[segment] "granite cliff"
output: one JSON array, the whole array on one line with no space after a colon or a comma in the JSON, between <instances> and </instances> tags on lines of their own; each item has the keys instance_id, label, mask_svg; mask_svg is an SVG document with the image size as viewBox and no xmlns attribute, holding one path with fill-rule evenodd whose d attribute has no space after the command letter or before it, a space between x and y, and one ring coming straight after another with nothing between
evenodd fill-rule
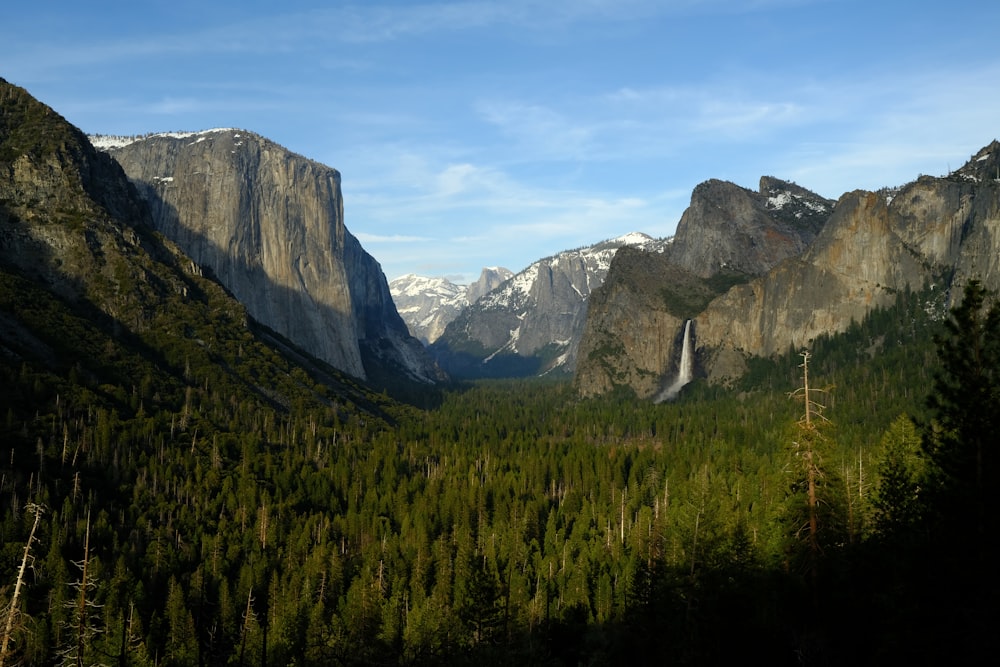
<instances>
[{"instance_id":1,"label":"granite cliff","mask_svg":"<svg viewBox=\"0 0 1000 667\"><path fill-rule=\"evenodd\" d=\"M809 193L785 187L772 179L762 179L761 194L784 219L762 237L778 246L765 252L735 225L723 241L716 232L698 233L705 202L696 203L701 185L677 229L689 239L683 254L619 256L612 265L605 288L594 295L585 333L576 381L579 392L588 395L605 393L619 386L629 386L639 397L652 398L676 371L680 332L685 318L694 318L699 374L720 383L741 375L748 355L765 356L807 345L819 334L839 332L877 307L891 305L899 291L933 286L946 295L973 276L992 289L1000 289L1000 144L993 141L959 170L942 178L924 176L904 186L877 192L855 191L844 194L832 208L823 211ZM733 267L748 271L751 264L733 265L727 249L743 247L765 260L756 271L726 285L723 269ZM815 214L800 242L786 243L780 223L793 225L811 215L802 210L789 214L788 205L797 203ZM678 308L678 294L690 296ZM715 274L698 266L721 267ZM696 288L708 289L699 301ZM640 317L634 308L645 308Z\"/></svg>"},{"instance_id":2,"label":"granite cliff","mask_svg":"<svg viewBox=\"0 0 1000 667\"><path fill-rule=\"evenodd\" d=\"M843 331L852 319L859 320L875 307L890 305L899 291L933 286L947 294L961 294L961 287L970 277L980 279L988 289L1000 290L1000 144L995 141L981 150L961 169L943 178L924 176L900 188L878 192L854 191L842 195L825 227L807 252L746 285L737 286L711 304L698 318L699 346L706 350L706 368L710 377L721 380L741 372L740 355L769 355L794 347L804 347L819 334Z\"/></svg>"},{"instance_id":3,"label":"granite cliff","mask_svg":"<svg viewBox=\"0 0 1000 667\"><path fill-rule=\"evenodd\" d=\"M582 395L604 394L620 386L628 386L644 399L658 395L678 366L684 320L698 316L716 296L767 272L785 260L801 254L815 240L833 207L833 202L792 183L764 176L755 192L725 181L711 180L697 186L670 242L661 253L622 250L614 258L604 285L593 294L580 345L575 382ZM699 341L703 340L698 324L694 329Z\"/></svg>"},{"instance_id":4,"label":"granite cliff","mask_svg":"<svg viewBox=\"0 0 1000 667\"><path fill-rule=\"evenodd\" d=\"M432 382L440 378L440 373L417 339L412 338L396 310L381 268L345 227L339 172L298 155L256 134L240 130L221 129L195 133L156 134L140 138L94 137L94 142L119 162L150 208L154 227L174 242L200 266L205 267L244 304L252 317L323 361L359 378L384 377L399 372L419 381Z\"/></svg>"},{"instance_id":5,"label":"granite cliff","mask_svg":"<svg viewBox=\"0 0 1000 667\"><path fill-rule=\"evenodd\" d=\"M200 394L209 392L242 407L254 404L283 411L296 402L336 409L346 404L372 415L383 414L371 389L294 348L248 317L247 309L176 246L155 231L149 209L114 158L95 149L84 134L23 89L0 80L0 376L10 381L0 386L0 402L11 415L21 411L27 419L43 405L57 405L62 415L85 406L85 417L67 419L79 428L88 429L94 409L134 415L151 423ZM24 378L34 378L35 393L24 391ZM134 449L135 441L118 442L123 451ZM107 466L93 460L88 466Z\"/></svg>"},{"instance_id":6,"label":"granite cliff","mask_svg":"<svg viewBox=\"0 0 1000 667\"><path fill-rule=\"evenodd\" d=\"M570 373L575 367L577 351L586 316L588 300L593 290L603 283L613 256L623 247L632 246L662 249L662 243L644 234L634 233L583 248L567 251L536 261L462 311L446 328L444 333L430 348L441 367L451 375L461 377L510 377L552 373Z\"/></svg>"},{"instance_id":7,"label":"granite cliff","mask_svg":"<svg viewBox=\"0 0 1000 667\"><path fill-rule=\"evenodd\" d=\"M801 254L821 229L833 206L832 202L794 184L771 177L762 177L757 192L720 180L710 180L698 185L692 193L690 205L682 215L667 257L671 262L701 278L709 278L722 272L754 276L763 274L785 258Z\"/></svg>"},{"instance_id":8,"label":"granite cliff","mask_svg":"<svg viewBox=\"0 0 1000 667\"><path fill-rule=\"evenodd\" d=\"M409 274L396 278L388 284L397 309L411 333L426 344L434 343L443 333L447 325L471 304L497 287L514 274L504 267L487 267L482 269L480 276L475 282L468 285L456 284L443 277L428 277Z\"/></svg>"}]
</instances>

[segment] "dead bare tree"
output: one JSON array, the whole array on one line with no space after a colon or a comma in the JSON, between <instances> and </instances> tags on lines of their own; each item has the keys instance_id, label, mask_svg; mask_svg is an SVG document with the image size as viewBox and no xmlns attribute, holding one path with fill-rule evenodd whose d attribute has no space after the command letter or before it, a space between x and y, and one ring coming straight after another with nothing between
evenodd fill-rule
<instances>
[{"instance_id":1,"label":"dead bare tree","mask_svg":"<svg viewBox=\"0 0 1000 667\"><path fill-rule=\"evenodd\" d=\"M35 538L35 534L44 510L40 505L29 503L25 509L29 512L33 512L35 516L32 528L28 537L10 605L7 613L7 617L3 634L0 640L0 667L4 667L7 659L11 653L11 638L19 611L20 594L24 584L24 576L31 558L30 549Z\"/></svg>"},{"instance_id":2,"label":"dead bare tree","mask_svg":"<svg viewBox=\"0 0 1000 667\"><path fill-rule=\"evenodd\" d=\"M812 354L805 349L801 354L803 361L800 366L803 370L803 385L789 394L793 398L801 398L804 405L804 415L797 423L797 434L792 443L796 457L801 461L801 470L804 474L804 481L806 496L806 539L809 577L815 582L818 572L818 565L822 552L820 537L820 507L819 486L824 474L820 450L824 437L819 428L821 424L829 421L821 414L826 407L815 399L815 394L823 391L810 386L809 363Z\"/></svg>"}]
</instances>

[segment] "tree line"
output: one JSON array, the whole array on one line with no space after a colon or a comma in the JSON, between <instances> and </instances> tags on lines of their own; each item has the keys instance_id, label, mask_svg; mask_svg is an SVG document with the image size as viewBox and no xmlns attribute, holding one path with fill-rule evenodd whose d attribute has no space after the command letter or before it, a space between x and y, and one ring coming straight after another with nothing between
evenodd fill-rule
<instances>
[{"instance_id":1,"label":"tree line","mask_svg":"<svg viewBox=\"0 0 1000 667\"><path fill-rule=\"evenodd\" d=\"M96 335L94 357L134 372L99 374L81 361L74 378L27 364L1 366L7 407L0 430L0 591L3 664L232 665L345 664L615 664L628 660L710 664L747 655L776 664L971 657L991 648L986 618L996 602L996 575L991 573L993 521L985 496L996 475L993 451L1000 358L1000 307L974 282L942 326L927 316L933 290L901 293L897 303L834 335L773 360L756 360L739 387L721 388L695 382L673 403L650 406L625 395L580 401L565 381L489 381L450 388L433 409L417 409L374 396L339 401L307 374L252 354L250 339L207 346L175 339L167 366L109 347ZM220 358L231 372L258 377L249 386L220 371ZM254 388L280 385L280 396Z\"/></svg>"}]
</instances>

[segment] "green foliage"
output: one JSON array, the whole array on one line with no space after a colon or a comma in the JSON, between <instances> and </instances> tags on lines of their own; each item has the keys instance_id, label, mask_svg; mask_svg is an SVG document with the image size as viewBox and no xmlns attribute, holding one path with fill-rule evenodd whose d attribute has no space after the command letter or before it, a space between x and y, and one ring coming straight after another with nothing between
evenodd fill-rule
<instances>
[{"instance_id":1,"label":"green foliage","mask_svg":"<svg viewBox=\"0 0 1000 667\"><path fill-rule=\"evenodd\" d=\"M494 381L455 386L419 399L423 411L396 402L314 360L251 320L242 307L146 229L118 227L83 195L52 210L36 199L1 203L3 225L57 223L75 250L0 270L0 598L6 603L30 534L29 502L47 508L32 545L33 564L14 634L14 660L51 665L61 657L116 664L606 664L635 663L724 664L750 657L765 664L950 661L939 645L971 662L993 631L986 621L996 606L994 519L985 503L995 480L998 311L973 284L939 340L940 374L931 337L941 295L931 289L900 293L893 307L877 310L842 334L812 341L812 375L831 388L824 408L837 430L799 429L799 412L787 396L798 384L798 351L751 363L751 371L734 390L695 382L675 403L641 404L625 389L600 400L579 400L565 381ZM80 137L18 89L5 87L0 127L0 162L80 151ZM685 318L743 277L721 274L704 281L668 265L661 256L623 248L603 292L638 279L669 286L662 296L673 313ZM900 413L920 420L924 457L913 457L913 432ZM805 549L793 537L815 517L819 528ZM920 403L932 382L936 392L925 417ZM16 132L7 119L24 117Z\"/></svg>"},{"instance_id":2,"label":"green foliage","mask_svg":"<svg viewBox=\"0 0 1000 667\"><path fill-rule=\"evenodd\" d=\"M925 451L931 463L932 492L938 495L935 504L943 514L944 523L954 527L957 521L986 541L996 523L989 505L989 492L999 480L995 439L1000 431L1000 413L996 410L1000 401L1000 303L994 301L987 307L988 294L978 281L970 281L965 288L962 302L952 309L950 318L945 321L945 332L936 339L942 369L934 376L934 389L928 400L932 418L926 430Z\"/></svg>"},{"instance_id":3,"label":"green foliage","mask_svg":"<svg viewBox=\"0 0 1000 667\"><path fill-rule=\"evenodd\" d=\"M994 537L998 526L989 497L997 482L995 435L999 426L996 408L1000 394L1000 307L975 280L966 284L962 301L954 307L935 341L939 360L927 400L928 416L920 420L918 429L906 418L898 418L884 436L873 508L875 533L867 551L871 596L877 603L873 612L897 659L905 661L955 662L972 663L994 654L998 646L990 622L1000 595L1000 578L996 575Z\"/></svg>"},{"instance_id":4,"label":"green foliage","mask_svg":"<svg viewBox=\"0 0 1000 667\"><path fill-rule=\"evenodd\" d=\"M8 85L1 79L0 95L6 98L1 100L5 112L0 115L0 164L12 162L23 154L44 155L53 153L77 142L80 136L79 131L64 122L52 122L59 117L51 109L35 100L23 89Z\"/></svg>"},{"instance_id":5,"label":"green foliage","mask_svg":"<svg viewBox=\"0 0 1000 667\"><path fill-rule=\"evenodd\" d=\"M747 385L731 390L699 384L675 403L652 406L625 395L579 401L566 381L485 381L447 389L434 409L418 411L294 367L277 349L264 345L210 283L192 280L187 299L164 298L164 314L135 335L115 335L68 306L6 274L2 311L37 334L16 349L20 362L0 364L3 382L2 451L3 553L0 581L9 582L27 533L22 507L29 498L49 507L38 543L37 577L26 592L33 639L18 646L36 662L52 661L51 647L66 645L73 580L90 510L99 613L96 647L115 659L183 664L265 664L614 663L666 655L683 664L730 661L749 645L770 662L788 662L796 650L842 657L831 638L845 630L824 613L800 614L801 604L813 605L787 552L788 444L799 411L786 395L796 383L795 356L772 361ZM918 297L912 295L841 336L816 342L812 374L823 382L836 381L825 411L838 425L824 458L832 539L825 543L818 598L820 608L845 609L879 588L838 585L865 533L884 534L863 526L872 499L887 498L894 472L876 465L878 443L898 440L889 415L921 411L911 387L929 372L922 361L930 338ZM895 346L886 335L901 320L912 325ZM169 324L180 313L187 327Z\"/></svg>"},{"instance_id":6,"label":"green foliage","mask_svg":"<svg viewBox=\"0 0 1000 667\"><path fill-rule=\"evenodd\" d=\"M925 476L925 463L920 454L920 435L915 424L908 416L902 415L893 422L885 433L880 444L876 471L878 482L874 489L871 504L873 515L873 528L887 539L905 539L916 530L922 517L921 508L920 487Z\"/></svg>"},{"instance_id":7,"label":"green foliage","mask_svg":"<svg viewBox=\"0 0 1000 667\"><path fill-rule=\"evenodd\" d=\"M727 291L735 285L747 282L748 278L745 274L729 270L723 270L706 279L702 279L692 274L684 274L660 289L660 293L668 312L682 319L692 318L703 311L711 300Z\"/></svg>"}]
</instances>

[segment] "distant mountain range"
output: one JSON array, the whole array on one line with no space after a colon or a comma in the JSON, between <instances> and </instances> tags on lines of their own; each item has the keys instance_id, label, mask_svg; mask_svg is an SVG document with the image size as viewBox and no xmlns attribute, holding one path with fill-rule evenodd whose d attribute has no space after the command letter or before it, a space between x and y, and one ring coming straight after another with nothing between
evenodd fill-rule
<instances>
[{"instance_id":1,"label":"distant mountain range","mask_svg":"<svg viewBox=\"0 0 1000 667\"><path fill-rule=\"evenodd\" d=\"M711 180L698 186L673 238L657 240L638 232L541 259L476 302L460 307L441 298L437 307L425 296L415 312L413 299L395 296L400 311L414 312L420 320L409 320L412 331L422 331L423 323L449 321L437 338L426 338L439 365L454 377L500 377L547 374L573 374L577 371L579 349L588 321L588 302L593 291L601 287L616 256L631 257L637 250L654 256L681 275L636 275L641 282L650 281L654 304L642 303L622 314L629 321L639 321L656 311L664 297L694 315L711 298L738 283L763 274L785 259L803 252L816 236L832 210L835 203L797 185L771 177L763 177L757 193L723 181ZM672 347L659 344L648 352L654 365L668 366L666 356L674 354ZM409 276L406 281L412 291L423 284L429 292L441 289L441 283ZM609 342L594 332L583 351L589 357ZM635 342L641 347L661 337L650 334ZM438 318L436 307L446 309L447 317ZM659 384L663 370L651 383ZM592 372L593 366L585 363L586 372Z\"/></svg>"},{"instance_id":2,"label":"distant mountain range","mask_svg":"<svg viewBox=\"0 0 1000 667\"><path fill-rule=\"evenodd\" d=\"M588 299L593 289L602 284L615 253L624 246L641 247L653 252L662 251L670 240L657 240L639 232L584 247L565 251L537 261L464 309L448 324L440 337L429 348L441 367L453 377L506 377L554 373L571 374L575 368L576 352L586 317Z\"/></svg>"},{"instance_id":3,"label":"distant mountain range","mask_svg":"<svg viewBox=\"0 0 1000 667\"><path fill-rule=\"evenodd\" d=\"M388 284L398 311L411 333L426 344L434 343L443 333L447 325L467 307L511 277L513 273L508 269L501 267L487 267L482 269L479 279L470 285L458 285L443 277L427 277L409 274L396 278Z\"/></svg>"},{"instance_id":4,"label":"distant mountain range","mask_svg":"<svg viewBox=\"0 0 1000 667\"><path fill-rule=\"evenodd\" d=\"M834 202L788 181L763 176L756 191L714 179L698 185L672 239L632 234L538 260L516 276L501 268L485 270L478 283L464 288L443 280L406 276L389 285L379 266L344 225L339 173L250 132L233 129L127 137L86 137L22 89L1 81L0 262L11 285L72 304L108 336L146 336L151 331L189 332L192 326L156 316L165 304L185 313L185 300L221 302L208 285L217 284L232 298L221 308L249 333L329 376L335 369L378 387L428 386L447 378L570 374L580 395L598 395L625 387L644 400L675 384L685 329L695 352L692 376L725 383L744 373L748 358L806 346L819 335L841 331L906 290L933 288L941 296L927 307L949 306L956 285L977 277L989 288L1000 291L1000 143L989 143L956 172L876 192L850 191ZM0 350L8 360L42 359L64 369L54 342L29 317L0 311ZM195 344L213 347L202 332Z\"/></svg>"}]
</instances>

